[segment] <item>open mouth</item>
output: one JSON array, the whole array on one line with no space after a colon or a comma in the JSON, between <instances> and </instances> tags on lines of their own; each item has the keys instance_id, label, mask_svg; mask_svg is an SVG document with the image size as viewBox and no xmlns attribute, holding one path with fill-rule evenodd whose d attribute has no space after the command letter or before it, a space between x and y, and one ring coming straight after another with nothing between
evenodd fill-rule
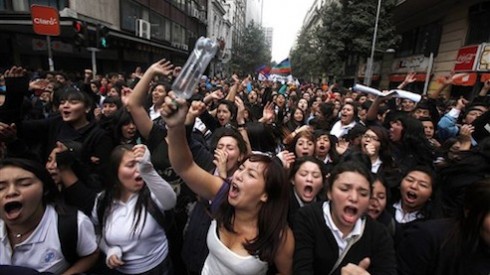
<instances>
[{"instance_id":1,"label":"open mouth","mask_svg":"<svg viewBox=\"0 0 490 275\"><path fill-rule=\"evenodd\" d=\"M358 210L356 207L350 206L346 206L344 209L344 220L348 222L349 223L354 223L357 221L358 215Z\"/></svg>"},{"instance_id":2,"label":"open mouth","mask_svg":"<svg viewBox=\"0 0 490 275\"><path fill-rule=\"evenodd\" d=\"M230 187L229 193L229 197L234 198L236 198L239 194L240 192L240 188L234 183L232 183Z\"/></svg>"},{"instance_id":3,"label":"open mouth","mask_svg":"<svg viewBox=\"0 0 490 275\"><path fill-rule=\"evenodd\" d=\"M411 191L408 191L406 194L406 199L407 197L408 202L414 202L417 198L418 197L417 194Z\"/></svg>"},{"instance_id":4,"label":"open mouth","mask_svg":"<svg viewBox=\"0 0 490 275\"><path fill-rule=\"evenodd\" d=\"M354 207L348 206L346 207L345 208L345 212L350 215L357 215L358 209Z\"/></svg>"},{"instance_id":5,"label":"open mouth","mask_svg":"<svg viewBox=\"0 0 490 275\"><path fill-rule=\"evenodd\" d=\"M6 214L6 218L10 220L13 220L17 218L20 214L23 206L21 202L15 201L14 202L10 202L5 204L4 206L4 210Z\"/></svg>"},{"instance_id":6,"label":"open mouth","mask_svg":"<svg viewBox=\"0 0 490 275\"><path fill-rule=\"evenodd\" d=\"M304 189L304 191L305 195L310 196L311 196L313 192L313 188L310 186L306 186Z\"/></svg>"}]
</instances>

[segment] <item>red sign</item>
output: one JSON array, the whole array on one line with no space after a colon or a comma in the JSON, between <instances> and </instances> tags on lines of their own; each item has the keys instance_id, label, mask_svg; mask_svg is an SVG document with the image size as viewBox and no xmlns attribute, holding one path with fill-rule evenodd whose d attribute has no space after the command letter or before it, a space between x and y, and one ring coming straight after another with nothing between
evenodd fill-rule
<instances>
[{"instance_id":1,"label":"red sign","mask_svg":"<svg viewBox=\"0 0 490 275\"><path fill-rule=\"evenodd\" d=\"M481 45L470 45L472 46L467 46L459 49L458 54L456 59L456 63L454 67L454 71L456 72L469 71L474 71L476 68L476 58L479 52L480 46Z\"/></svg>"},{"instance_id":2,"label":"red sign","mask_svg":"<svg viewBox=\"0 0 490 275\"><path fill-rule=\"evenodd\" d=\"M41 35L59 36L60 32L59 18L59 14L57 9L52 7L36 5L31 5L31 15L34 33Z\"/></svg>"},{"instance_id":3,"label":"red sign","mask_svg":"<svg viewBox=\"0 0 490 275\"><path fill-rule=\"evenodd\" d=\"M487 82L485 81L490 80L490 73L485 73L481 75L480 81L483 82Z\"/></svg>"}]
</instances>

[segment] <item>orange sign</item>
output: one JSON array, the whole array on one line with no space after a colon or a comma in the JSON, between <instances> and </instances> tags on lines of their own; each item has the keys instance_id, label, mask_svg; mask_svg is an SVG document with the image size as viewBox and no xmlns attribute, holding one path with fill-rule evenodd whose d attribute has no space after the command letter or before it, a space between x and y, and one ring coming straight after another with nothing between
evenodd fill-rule
<instances>
[{"instance_id":1,"label":"orange sign","mask_svg":"<svg viewBox=\"0 0 490 275\"><path fill-rule=\"evenodd\" d=\"M480 81L483 82L487 82L485 81L490 80L490 73L485 73L481 75Z\"/></svg>"},{"instance_id":2,"label":"orange sign","mask_svg":"<svg viewBox=\"0 0 490 275\"><path fill-rule=\"evenodd\" d=\"M458 73L454 75L453 75L452 79L453 85L464 86L473 86L476 82L478 75L477 77L477 73Z\"/></svg>"},{"instance_id":3,"label":"orange sign","mask_svg":"<svg viewBox=\"0 0 490 275\"><path fill-rule=\"evenodd\" d=\"M59 18L59 14L57 9L52 7L36 5L31 5L31 15L34 33L41 35L59 36L60 32Z\"/></svg>"}]
</instances>

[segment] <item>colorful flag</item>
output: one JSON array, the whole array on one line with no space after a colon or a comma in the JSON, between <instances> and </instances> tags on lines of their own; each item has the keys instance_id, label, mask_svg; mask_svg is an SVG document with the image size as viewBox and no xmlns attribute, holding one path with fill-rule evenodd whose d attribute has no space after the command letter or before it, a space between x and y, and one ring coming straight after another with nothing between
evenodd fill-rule
<instances>
[{"instance_id":1,"label":"colorful flag","mask_svg":"<svg viewBox=\"0 0 490 275\"><path fill-rule=\"evenodd\" d=\"M289 58L286 58L286 59L282 61L271 69L270 74L287 75L291 74L291 67L290 63Z\"/></svg>"},{"instance_id":2,"label":"colorful flag","mask_svg":"<svg viewBox=\"0 0 490 275\"><path fill-rule=\"evenodd\" d=\"M262 65L256 69L255 72L259 74L261 73L265 75L268 75L271 69L271 67L266 65Z\"/></svg>"}]
</instances>

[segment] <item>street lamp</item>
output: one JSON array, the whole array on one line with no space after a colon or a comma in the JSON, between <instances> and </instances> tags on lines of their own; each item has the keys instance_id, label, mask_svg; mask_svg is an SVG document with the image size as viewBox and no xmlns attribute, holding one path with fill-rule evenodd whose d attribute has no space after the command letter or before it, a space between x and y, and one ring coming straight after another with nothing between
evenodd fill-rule
<instances>
[{"instance_id":1,"label":"street lamp","mask_svg":"<svg viewBox=\"0 0 490 275\"><path fill-rule=\"evenodd\" d=\"M367 61L367 65L365 73L364 84L364 85L368 86L372 85L371 84L373 73L373 62L376 44L379 16L380 16L381 0L378 0L377 10L375 22L375 26L373 36L370 56Z\"/></svg>"}]
</instances>

